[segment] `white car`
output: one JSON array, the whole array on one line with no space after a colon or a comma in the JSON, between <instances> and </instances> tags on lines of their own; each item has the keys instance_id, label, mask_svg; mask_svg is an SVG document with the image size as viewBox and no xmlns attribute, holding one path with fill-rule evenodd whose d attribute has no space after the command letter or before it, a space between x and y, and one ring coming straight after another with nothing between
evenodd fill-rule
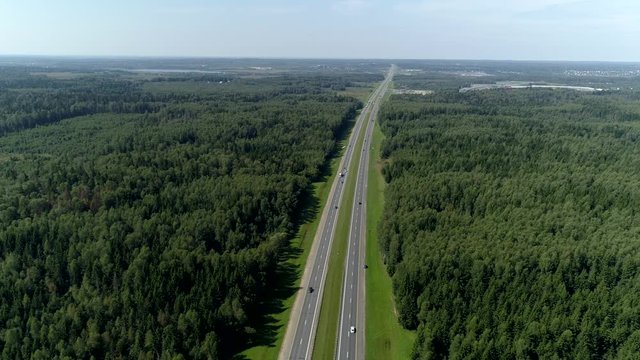
<instances>
[{"instance_id":1,"label":"white car","mask_svg":"<svg viewBox=\"0 0 640 360\"><path fill-rule=\"evenodd\" d=\"M356 330L355 326L351 326L350 329L350 333L355 333L356 331Z\"/></svg>"}]
</instances>

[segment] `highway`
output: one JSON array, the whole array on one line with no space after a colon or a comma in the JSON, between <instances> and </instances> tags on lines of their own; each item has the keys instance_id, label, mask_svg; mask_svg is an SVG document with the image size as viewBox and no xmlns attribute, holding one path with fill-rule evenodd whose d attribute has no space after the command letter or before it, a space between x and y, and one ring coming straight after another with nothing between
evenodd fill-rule
<instances>
[{"instance_id":1,"label":"highway","mask_svg":"<svg viewBox=\"0 0 640 360\"><path fill-rule=\"evenodd\" d=\"M363 108L350 135L347 146L339 167L340 171L336 175L315 236L313 245L308 257L299 292L293 306L284 341L278 359L311 359L320 311L320 307L325 283L329 258L337 221L340 211L340 205L345 186L345 178L351 174L346 173L353 159L355 146L365 122L369 113L377 106L382 94L388 84L389 78L388 76L375 91ZM368 145L362 148L368 150Z\"/></svg>"},{"instance_id":2,"label":"highway","mask_svg":"<svg viewBox=\"0 0 640 360\"><path fill-rule=\"evenodd\" d=\"M365 276L366 272L365 265L366 227L366 205L370 147L375 121L381 102L393 77L395 67L393 66L373 98L371 111L367 122L357 174L351 174L357 177L349 235L348 249L345 267L338 334L338 345L336 349L336 359L364 359L365 326Z\"/></svg>"}]
</instances>

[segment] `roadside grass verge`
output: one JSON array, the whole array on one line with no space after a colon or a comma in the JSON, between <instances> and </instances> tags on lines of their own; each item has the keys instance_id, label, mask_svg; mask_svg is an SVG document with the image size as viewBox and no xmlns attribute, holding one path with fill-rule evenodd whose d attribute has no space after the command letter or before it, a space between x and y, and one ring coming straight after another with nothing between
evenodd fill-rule
<instances>
[{"instance_id":1,"label":"roadside grass verge","mask_svg":"<svg viewBox=\"0 0 640 360\"><path fill-rule=\"evenodd\" d=\"M270 308L263 320L256 329L256 334L259 334L253 342L253 346L236 355L233 359L271 360L277 358L284 339L292 307L299 289L301 279L306 263L319 223L324 207L327 202L335 174L339 171L339 165L344 153L343 147L347 144L349 135L355 124L356 116L346 127L337 145L337 152L330 160L323 173L322 178L312 184L312 191L304 200L302 222L295 237L290 240L290 251L286 255L281 267L282 275L277 277L282 280L280 284L275 284L275 288L280 288L282 293L272 304L267 304Z\"/></svg>"},{"instance_id":2,"label":"roadside grass verge","mask_svg":"<svg viewBox=\"0 0 640 360\"><path fill-rule=\"evenodd\" d=\"M381 220L384 206L384 195L385 183L381 171L383 163L380 158L380 146L384 136L381 131L378 123L376 121L371 144L372 150L369 167L367 195L367 202L366 262L368 266L366 277L366 306L365 339L366 359L409 359L415 338L415 332L402 328L397 319L392 289L392 283L384 265L378 242L378 227Z\"/></svg>"},{"instance_id":3,"label":"roadside grass verge","mask_svg":"<svg viewBox=\"0 0 640 360\"><path fill-rule=\"evenodd\" d=\"M343 91L338 92L339 95L351 97L358 99L364 103L367 101L370 95L375 88L375 86L369 85L367 86L358 86L348 87Z\"/></svg>"},{"instance_id":4,"label":"roadside grass verge","mask_svg":"<svg viewBox=\"0 0 640 360\"><path fill-rule=\"evenodd\" d=\"M344 190L344 195L340 204L339 218L338 218L330 256L327 274L313 352L313 359L334 359L337 336L337 332L345 267L345 258L347 251L348 240L357 176L357 171L364 138L364 127L356 142L353 154L354 158L349 167L346 178L346 186ZM365 126L369 116L368 113L362 126Z\"/></svg>"}]
</instances>

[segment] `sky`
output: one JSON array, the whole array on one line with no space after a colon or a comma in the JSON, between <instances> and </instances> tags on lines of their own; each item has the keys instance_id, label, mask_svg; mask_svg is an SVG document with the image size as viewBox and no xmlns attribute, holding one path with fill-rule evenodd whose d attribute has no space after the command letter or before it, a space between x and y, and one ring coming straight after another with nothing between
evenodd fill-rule
<instances>
[{"instance_id":1,"label":"sky","mask_svg":"<svg viewBox=\"0 0 640 360\"><path fill-rule=\"evenodd\" d=\"M555 60L600 61L640 61L640 1L636 0L303 0L208 0L0 0L0 55L139 56L208 57L438 59Z\"/></svg>"}]
</instances>

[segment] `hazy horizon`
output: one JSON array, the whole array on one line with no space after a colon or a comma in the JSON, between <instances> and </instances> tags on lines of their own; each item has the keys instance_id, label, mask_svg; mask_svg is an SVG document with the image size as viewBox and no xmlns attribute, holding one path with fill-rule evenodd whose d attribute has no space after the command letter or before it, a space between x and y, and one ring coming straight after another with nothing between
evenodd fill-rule
<instances>
[{"instance_id":1,"label":"hazy horizon","mask_svg":"<svg viewBox=\"0 0 640 360\"><path fill-rule=\"evenodd\" d=\"M174 1L170 0L126 2L121 0L98 4L67 0L52 3L41 0L28 0L14 3L0 2L0 55L15 56L231 58L300 59L406 59L467 60L640 62L640 48L633 45L640 34L640 4L629 0L612 0L605 3L592 0L489 0L479 3L469 0L345 0L296 2L291 0L272 1L267 4L256 0L207 2L203 0Z\"/></svg>"},{"instance_id":2,"label":"hazy horizon","mask_svg":"<svg viewBox=\"0 0 640 360\"><path fill-rule=\"evenodd\" d=\"M376 58L336 57L309 57L245 56L190 56L170 55L166 56L160 55L89 55L61 54L0 54L0 58L31 59L70 60L178 60L254 60L277 61L281 60L285 61L289 60L310 61L316 60L321 61L394 61L454 62L456 61L465 62L502 62L507 63L511 62L518 63L582 63L587 64L591 63L596 64L600 63L605 64L640 64L640 60L636 61L630 60L574 60L552 59L494 59L472 58Z\"/></svg>"}]
</instances>

